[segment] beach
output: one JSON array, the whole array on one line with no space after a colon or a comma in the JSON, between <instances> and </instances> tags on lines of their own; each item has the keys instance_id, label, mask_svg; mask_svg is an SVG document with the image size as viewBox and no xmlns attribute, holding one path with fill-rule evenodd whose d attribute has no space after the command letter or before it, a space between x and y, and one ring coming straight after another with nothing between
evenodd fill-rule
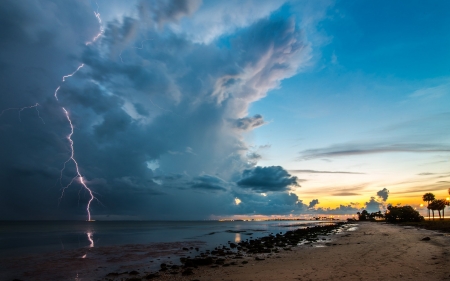
<instances>
[{"instance_id":1,"label":"beach","mask_svg":"<svg viewBox=\"0 0 450 281\"><path fill-rule=\"evenodd\" d=\"M235 280L257 281L262 280L450 280L450 235L422 229L377 223L358 223L357 229L338 235L330 246L317 247L311 246L301 246L294 248L290 251L283 251L278 254L260 255L265 260L257 260L252 256L244 266L240 261L238 266L219 267L213 268L202 267L193 270L194 275L184 277L167 274L151 280ZM421 240L427 237L431 240Z\"/></svg>"},{"instance_id":2,"label":"beach","mask_svg":"<svg viewBox=\"0 0 450 281\"><path fill-rule=\"evenodd\" d=\"M157 244L159 253L155 252L155 245L128 245L88 248L50 253L38 258L34 256L3 259L3 270L2 280L115 280L178 280L182 281L197 280L205 281L210 280L244 280L248 281L267 280L450 280L450 234L411 227L387 224L380 222L357 222L334 229L330 226L317 226L316 236L308 236L311 241L303 241L299 246L275 247L269 252L262 250L255 252L248 251L251 246L247 245L247 251L238 251L234 248L240 244L224 241L217 251L203 251L201 241ZM283 239L296 231L271 236ZM304 233L315 232L310 230L298 230ZM197 262L192 261L197 257Z\"/></svg>"}]
</instances>

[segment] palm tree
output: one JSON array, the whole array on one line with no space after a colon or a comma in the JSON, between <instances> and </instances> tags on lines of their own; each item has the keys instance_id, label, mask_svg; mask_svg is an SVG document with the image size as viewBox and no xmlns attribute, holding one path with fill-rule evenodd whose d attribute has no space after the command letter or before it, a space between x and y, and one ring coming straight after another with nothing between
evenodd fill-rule
<instances>
[{"instance_id":1,"label":"palm tree","mask_svg":"<svg viewBox=\"0 0 450 281\"><path fill-rule=\"evenodd\" d=\"M434 219L434 211L437 210L439 214L439 218L442 219L441 214L441 210L444 211L446 204L446 200L442 199L438 200L433 200L429 205L427 208L432 210L433 214L433 221Z\"/></svg>"},{"instance_id":2,"label":"palm tree","mask_svg":"<svg viewBox=\"0 0 450 281\"><path fill-rule=\"evenodd\" d=\"M447 198L447 200L443 200L445 203L444 202L445 206L450 206L450 201L448 199L450 198ZM444 209L443 212L443 218L445 219L444 213Z\"/></svg>"},{"instance_id":3,"label":"palm tree","mask_svg":"<svg viewBox=\"0 0 450 281\"><path fill-rule=\"evenodd\" d=\"M435 200L435 195L432 193L425 193L422 198L423 200L424 201L428 203L428 206L427 206L429 218L430 220L430 207L429 209L430 203L431 201ZM434 213L433 211L433 215L434 217ZM450 193L450 190L449 191Z\"/></svg>"}]
</instances>

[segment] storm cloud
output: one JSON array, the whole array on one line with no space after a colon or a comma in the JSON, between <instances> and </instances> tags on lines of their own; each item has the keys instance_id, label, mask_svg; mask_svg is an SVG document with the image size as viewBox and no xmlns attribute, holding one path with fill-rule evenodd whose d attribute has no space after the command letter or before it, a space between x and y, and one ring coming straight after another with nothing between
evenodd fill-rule
<instances>
[{"instance_id":1,"label":"storm cloud","mask_svg":"<svg viewBox=\"0 0 450 281\"><path fill-rule=\"evenodd\" d=\"M285 170L280 166L259 167L259 166L252 169L248 169L244 170L242 175L242 179L237 182L238 185L244 188L252 189L252 190L263 193L268 192L272 192L285 191L289 190L291 186L300 186L297 182L297 177L291 175Z\"/></svg>"},{"instance_id":2,"label":"storm cloud","mask_svg":"<svg viewBox=\"0 0 450 281\"><path fill-rule=\"evenodd\" d=\"M0 117L0 179L2 183L0 201L1 218L15 219L30 217L44 219L81 219L85 217L85 205L89 198L76 179L60 199L62 188L68 185L76 174L74 164L69 162L61 173L64 163L70 158L70 144L67 139L70 129L62 107L68 110L74 127L74 151L83 178L99 199L92 204L93 217L182 218L189 211L189 218L203 218L213 214L223 215L256 211L262 213L300 211L306 209L296 195L288 192L298 185L298 179L279 166L263 167L256 166L261 156L251 151L242 134L266 123L261 114L248 116L249 105L267 96L269 91L278 87L281 81L296 74L311 59L311 47L297 21L280 15L279 5L265 4L260 13L218 34L192 37L180 24L195 24L195 13L204 14L201 1L167 1L138 1L133 12L121 14L104 13L100 1L98 13L110 20L100 23L104 33L95 43L85 44L99 33L100 27L94 12L98 7L86 1L1 1L0 6L0 75L0 85L5 94L0 96L0 104L7 109ZM83 63L82 68L62 83L62 77L74 72ZM258 194L272 191L270 202ZM235 196L241 196L243 204L233 205ZM56 87L60 87L57 101L54 96ZM19 110L38 103L36 108Z\"/></svg>"}]
</instances>

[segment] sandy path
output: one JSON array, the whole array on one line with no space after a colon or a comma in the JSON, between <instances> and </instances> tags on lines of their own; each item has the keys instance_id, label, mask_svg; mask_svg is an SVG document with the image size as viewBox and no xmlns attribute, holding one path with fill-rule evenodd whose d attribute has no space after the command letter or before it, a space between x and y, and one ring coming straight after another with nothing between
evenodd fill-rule
<instances>
[{"instance_id":1,"label":"sandy path","mask_svg":"<svg viewBox=\"0 0 450 281\"><path fill-rule=\"evenodd\" d=\"M333 235L335 245L320 248L307 246L298 247L293 252L285 252L268 257L260 262L250 258L248 265L236 266L213 268L194 269L195 275L182 278L178 276L165 276L160 279L168 280L242 280L251 281L266 280L450 280L450 235L430 231L379 223L360 223L357 230L339 235ZM420 241L426 236L431 237L431 241Z\"/></svg>"}]
</instances>

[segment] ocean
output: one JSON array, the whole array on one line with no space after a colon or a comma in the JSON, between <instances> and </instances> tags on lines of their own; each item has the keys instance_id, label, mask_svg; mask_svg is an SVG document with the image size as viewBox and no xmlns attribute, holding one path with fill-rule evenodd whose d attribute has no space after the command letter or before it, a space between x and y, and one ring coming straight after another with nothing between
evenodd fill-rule
<instances>
[{"instance_id":1,"label":"ocean","mask_svg":"<svg viewBox=\"0 0 450 281\"><path fill-rule=\"evenodd\" d=\"M296 229L319 224L333 223L329 221L179 221L95 221L91 222L83 221L1 221L0 226L0 262L2 269L0 275L1 280L12 278L36 279L45 278L66 280L64 279L87 280L101 276L109 271L125 271L132 268L145 267L149 272L156 269L159 263L175 261L181 256L194 256L200 251L211 250L220 245L225 245L229 242L238 242Z\"/></svg>"},{"instance_id":2,"label":"ocean","mask_svg":"<svg viewBox=\"0 0 450 281\"><path fill-rule=\"evenodd\" d=\"M238 242L242 239L246 239L250 237L256 238L273 233L285 232L303 226L312 225L325 222L317 221L227 221L223 222L217 221L95 221L91 222L83 221L1 221L0 226L0 257L29 254L36 254L61 250L68 250L81 248L133 244L143 244L167 242L202 241L206 247L214 247L227 241Z\"/></svg>"}]
</instances>

